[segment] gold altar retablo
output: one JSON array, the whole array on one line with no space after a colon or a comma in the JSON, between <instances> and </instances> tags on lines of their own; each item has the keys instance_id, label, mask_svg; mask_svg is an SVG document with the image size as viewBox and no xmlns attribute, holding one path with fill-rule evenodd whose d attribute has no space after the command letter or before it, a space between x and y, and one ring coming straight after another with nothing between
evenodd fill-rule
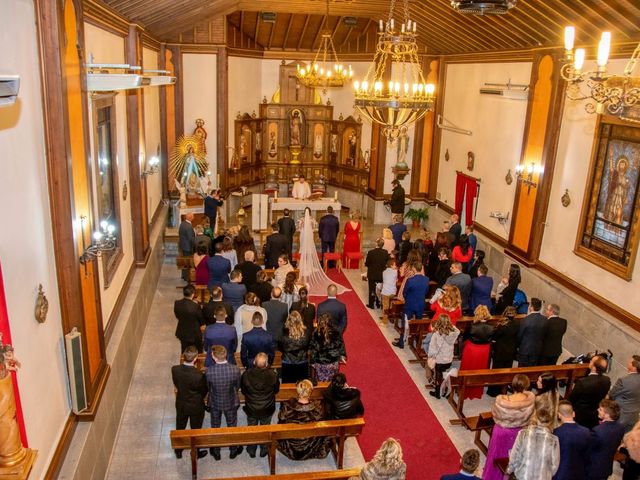
<instances>
[{"instance_id":1,"label":"gold altar retablo","mask_svg":"<svg viewBox=\"0 0 640 480\"><path fill-rule=\"evenodd\" d=\"M301 163L299 158L301 151L302 150L300 145L292 145L288 148L291 154L291 159L290 164L299 164Z\"/></svg>"}]
</instances>

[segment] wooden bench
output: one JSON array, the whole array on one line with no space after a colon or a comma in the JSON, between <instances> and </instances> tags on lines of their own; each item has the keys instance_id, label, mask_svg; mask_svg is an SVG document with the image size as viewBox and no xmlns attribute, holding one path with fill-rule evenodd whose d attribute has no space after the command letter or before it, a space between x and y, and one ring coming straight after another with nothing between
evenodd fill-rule
<instances>
[{"instance_id":1,"label":"wooden bench","mask_svg":"<svg viewBox=\"0 0 640 480\"><path fill-rule=\"evenodd\" d=\"M286 474L278 474L266 477L273 480L347 480L352 477L359 477L362 468L353 468L351 469L347 469L327 471L317 472L306 472ZM227 477L209 480L264 480L266 476L260 475L255 476Z\"/></svg>"},{"instance_id":2,"label":"wooden bench","mask_svg":"<svg viewBox=\"0 0 640 480\"><path fill-rule=\"evenodd\" d=\"M342 469L343 463L345 441L347 437L360 435L365 423L363 418L345 420L331 420L299 424L281 424L267 425L184 430L174 430L170 432L171 448L176 449L189 449L191 455L192 479L197 480L197 455L198 449L217 447L226 447L261 444L269 444L269 464L271 476L276 473L276 453L279 440L284 440L314 437L332 437L332 443L331 450L334 455L338 469Z\"/></svg>"},{"instance_id":3,"label":"wooden bench","mask_svg":"<svg viewBox=\"0 0 640 480\"><path fill-rule=\"evenodd\" d=\"M205 365L206 353L199 353L195 363L195 366L204 372L206 369ZM273 362L271 366L274 368L279 369L282 367L282 352L276 350ZM242 365L240 352L235 352L234 355L236 364L243 372L244 366ZM182 355L180 357L180 365L185 361Z\"/></svg>"},{"instance_id":4,"label":"wooden bench","mask_svg":"<svg viewBox=\"0 0 640 480\"><path fill-rule=\"evenodd\" d=\"M481 435L483 431L487 432L490 439L493 427L495 424L491 412L481 412L478 416L470 417L466 417L462 419L464 426L469 430L475 432L474 443L486 457L488 447L482 441Z\"/></svg>"},{"instance_id":5,"label":"wooden bench","mask_svg":"<svg viewBox=\"0 0 640 480\"><path fill-rule=\"evenodd\" d=\"M463 412L465 392L466 388L473 387L498 386L506 386L510 384L516 374L524 374L534 383L543 372L551 372L558 381L564 381L566 385L565 396L569 395L576 380L588 374L589 368L588 364L574 364L570 365L560 365L494 369L460 370L457 377L451 377L452 392L449 396L449 402L459 419L450 421L458 425L465 416Z\"/></svg>"}]
</instances>

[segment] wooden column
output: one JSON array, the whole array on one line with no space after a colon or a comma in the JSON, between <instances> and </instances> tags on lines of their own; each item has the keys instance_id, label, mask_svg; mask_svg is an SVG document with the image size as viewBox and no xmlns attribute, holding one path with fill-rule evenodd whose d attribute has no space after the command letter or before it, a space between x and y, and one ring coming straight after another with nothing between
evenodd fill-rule
<instances>
[{"instance_id":1,"label":"wooden column","mask_svg":"<svg viewBox=\"0 0 640 480\"><path fill-rule=\"evenodd\" d=\"M127 113L128 157L132 224L134 251L134 260L138 266L145 266L150 254L147 200L147 192L146 179L141 174L146 165L144 113L143 88L126 90ZM126 41L126 62L133 66L142 66L142 29L137 25L131 24Z\"/></svg>"},{"instance_id":2,"label":"wooden column","mask_svg":"<svg viewBox=\"0 0 640 480\"><path fill-rule=\"evenodd\" d=\"M412 173L410 189L410 197L413 199L425 199L429 197L430 189L430 177L432 161L432 154L433 150L436 126L436 115L433 111L427 113L420 121L416 123L415 129L413 150ZM425 79L427 83L432 83L438 86L441 81L439 74L440 60L431 58L433 59L427 59L423 68L426 74ZM436 93L440 95L439 88Z\"/></svg>"},{"instance_id":3,"label":"wooden column","mask_svg":"<svg viewBox=\"0 0 640 480\"><path fill-rule=\"evenodd\" d=\"M550 50L542 50L534 54L530 86L530 92L520 165L524 168L523 179L528 178L527 169L531 167L537 170L531 175L531 181L536 185L528 185L519 178L516 188L509 242L506 251L527 265L533 265L538 257L542 242L559 135L561 119L564 102L565 85L560 76L560 63L557 59L561 52Z\"/></svg>"},{"instance_id":4,"label":"wooden column","mask_svg":"<svg viewBox=\"0 0 640 480\"><path fill-rule=\"evenodd\" d=\"M79 260L85 244L91 245L94 225L90 176L92 172L92 156L89 144L83 25L81 1L67 0L60 2L36 0L35 4L38 27L39 52L41 56L47 171L57 278L61 309L63 330L66 334L75 328L82 334L82 347L85 385L89 409L79 415L80 419L93 420L110 371L106 360L96 260L88 261L83 267ZM81 216L87 217L84 224L80 221Z\"/></svg>"},{"instance_id":5,"label":"wooden column","mask_svg":"<svg viewBox=\"0 0 640 480\"><path fill-rule=\"evenodd\" d=\"M216 125L217 131L217 146L216 150L217 156L217 171L221 184L217 188L225 188L227 185L227 168L228 164L226 157L228 138L228 86L229 82L228 75L228 53L226 47L220 47L218 51L216 63L217 73L217 99L216 97L217 109Z\"/></svg>"},{"instance_id":6,"label":"wooden column","mask_svg":"<svg viewBox=\"0 0 640 480\"><path fill-rule=\"evenodd\" d=\"M377 200L383 199L387 143L387 139L382 133L382 128L378 123L372 123L372 131L370 152L370 168L368 188L368 195Z\"/></svg>"},{"instance_id":7,"label":"wooden column","mask_svg":"<svg viewBox=\"0 0 640 480\"><path fill-rule=\"evenodd\" d=\"M159 94L160 114L161 157L162 197L168 198L169 187L168 180L169 150L175 143L175 132L173 100L174 86L165 86L160 88ZM174 75L170 59L171 53L166 47L166 43L162 43L158 54L159 62L159 69L171 72L170 75ZM168 107L170 103L172 105L170 109Z\"/></svg>"}]
</instances>

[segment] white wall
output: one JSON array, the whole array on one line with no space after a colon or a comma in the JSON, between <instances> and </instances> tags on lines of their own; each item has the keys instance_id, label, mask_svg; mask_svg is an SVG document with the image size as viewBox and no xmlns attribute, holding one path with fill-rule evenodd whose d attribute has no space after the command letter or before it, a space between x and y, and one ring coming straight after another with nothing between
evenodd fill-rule
<instances>
[{"instance_id":1,"label":"white wall","mask_svg":"<svg viewBox=\"0 0 640 480\"><path fill-rule=\"evenodd\" d=\"M246 113L250 114L255 111L258 116L259 112L259 106L262 101L261 90L262 92L262 60L255 58L236 57L230 56L228 60L228 131L227 146L235 146L235 121L239 112L242 116ZM227 151L226 159L230 159L230 151Z\"/></svg>"},{"instance_id":2,"label":"white wall","mask_svg":"<svg viewBox=\"0 0 640 480\"><path fill-rule=\"evenodd\" d=\"M456 169L482 179L475 220L502 238L508 238L508 225L503 227L496 220L489 217L489 211L512 212L516 183L507 186L504 178L510 168L512 175L520 160L526 115L527 101L480 94L479 90L486 83L503 83L530 84L531 63L483 63L479 64L452 64L447 69L443 116L456 126L473 132L471 136L442 130L442 136L438 176L438 193L440 200L454 208ZM475 153L475 165L473 171L467 171L467 151ZM450 160L445 162L445 154L448 148Z\"/></svg>"},{"instance_id":3,"label":"white wall","mask_svg":"<svg viewBox=\"0 0 640 480\"><path fill-rule=\"evenodd\" d=\"M0 231L0 254L10 326L17 357L22 363L18 378L29 446L40 451L30 478L41 478L49 463L70 411L68 400L66 365L62 348L63 336L54 258L44 143L44 133L38 48L34 4L33 0L0 1L0 44L5 45L0 68L3 74L20 74L21 82L17 103L11 107L0 107L0 150L2 154L2 187L0 191L0 223L4 226ZM38 324L34 317L34 308L39 282L43 286L50 304L46 323Z\"/></svg>"},{"instance_id":4,"label":"white wall","mask_svg":"<svg viewBox=\"0 0 640 480\"><path fill-rule=\"evenodd\" d=\"M217 145L216 123L217 107L217 79L216 70L218 57L214 54L182 54L182 75L183 85L184 133L190 135L196 127L195 120L201 117L205 122L204 127L208 134L206 142L207 152L207 158L214 185L217 177L216 153ZM183 132L177 132L178 137Z\"/></svg>"},{"instance_id":5,"label":"white wall","mask_svg":"<svg viewBox=\"0 0 640 480\"><path fill-rule=\"evenodd\" d=\"M592 114L587 114L584 109L585 102L577 102L566 99L563 115L551 193L548 209L547 222L540 257L542 261L591 290L635 315L640 317L640 304L637 300L637 293L640 288L640 259L637 258L632 280L628 282L573 254L580 218L593 147L597 116ZM611 61L609 68L612 73L621 73L625 64L624 60ZM570 191L571 203L568 208L562 207L560 200L566 189ZM585 65L586 69L595 65Z\"/></svg>"},{"instance_id":6,"label":"white wall","mask_svg":"<svg viewBox=\"0 0 640 480\"><path fill-rule=\"evenodd\" d=\"M118 170L118 185L116 194L119 198L120 204L120 238L124 255L108 287L105 289L103 262L98 260L103 325L106 329L109 319L133 261L133 239L131 219L130 186L128 163L128 144L127 129L126 96L125 92L119 92L115 97L117 150L115 159ZM93 54L94 62L99 63L125 63L125 45L124 38L101 29L85 22L85 42L87 54ZM93 134L93 104L89 95L89 128L91 144L91 156L95 151L95 140ZM122 191L125 180L128 186L129 194L125 201L122 197ZM93 199L97 198L95 179L93 177ZM98 219L97 206L94 200L94 216ZM92 159L92 164L95 172L96 159Z\"/></svg>"},{"instance_id":7,"label":"white wall","mask_svg":"<svg viewBox=\"0 0 640 480\"><path fill-rule=\"evenodd\" d=\"M165 87L147 87L143 89L145 128L145 157L147 164L152 157L161 157L159 150L161 140L160 117L160 89ZM160 170L158 172L147 177L146 181L147 185L147 204L149 219L150 222L162 198L162 175ZM144 69L158 69L158 52L147 48L143 48L143 65ZM161 160L164 164L169 159L163 158Z\"/></svg>"}]
</instances>

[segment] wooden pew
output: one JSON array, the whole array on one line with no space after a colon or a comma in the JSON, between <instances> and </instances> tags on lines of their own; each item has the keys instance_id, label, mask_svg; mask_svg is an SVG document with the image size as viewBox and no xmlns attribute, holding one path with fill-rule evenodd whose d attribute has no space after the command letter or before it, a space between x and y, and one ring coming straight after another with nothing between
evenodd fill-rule
<instances>
[{"instance_id":1,"label":"wooden pew","mask_svg":"<svg viewBox=\"0 0 640 480\"><path fill-rule=\"evenodd\" d=\"M524 374L534 383L543 372L551 372L558 381L564 381L566 385L565 396L569 395L576 380L588 374L589 368L588 364L574 364L570 365L559 365L496 369L460 370L457 377L451 377L452 391L449 397L449 402L459 419L451 420L451 423L459 424L466 417L463 413L465 390L470 387L483 387L493 385L503 386L510 385L515 374Z\"/></svg>"},{"instance_id":2,"label":"wooden pew","mask_svg":"<svg viewBox=\"0 0 640 480\"><path fill-rule=\"evenodd\" d=\"M351 469L347 469L327 471L317 472L306 472L286 474L278 474L266 477L273 480L347 480L352 477L359 477L362 468L353 468ZM255 476L233 477L227 477L208 480L264 480L266 476L260 475Z\"/></svg>"},{"instance_id":3,"label":"wooden pew","mask_svg":"<svg viewBox=\"0 0 640 480\"><path fill-rule=\"evenodd\" d=\"M474 441L475 444L486 457L488 446L482 442L481 433L486 430L490 439L493 427L495 424L491 412L481 412L478 416L472 417L466 417L462 419L464 426L469 430L475 432Z\"/></svg>"},{"instance_id":4,"label":"wooden pew","mask_svg":"<svg viewBox=\"0 0 640 480\"><path fill-rule=\"evenodd\" d=\"M195 366L204 372L206 369L205 365L206 353L199 353L195 363ZM282 352L276 350L273 362L271 366L274 368L279 369L282 367ZM236 361L236 365L243 371L245 367L242 365L240 352L235 352L234 355ZM180 365L184 362L183 354L180 357Z\"/></svg>"},{"instance_id":5,"label":"wooden pew","mask_svg":"<svg viewBox=\"0 0 640 480\"><path fill-rule=\"evenodd\" d=\"M192 480L197 480L197 455L198 449L215 447L227 447L260 444L269 444L269 452L268 456L271 476L276 473L276 454L278 441L283 440L323 436L332 438L332 449L338 469L343 468L344 446L347 437L360 435L365 423L363 418L345 420L331 420L299 424L281 424L267 425L184 430L174 430L170 432L171 448L176 449L189 449L191 454Z\"/></svg>"}]
</instances>

